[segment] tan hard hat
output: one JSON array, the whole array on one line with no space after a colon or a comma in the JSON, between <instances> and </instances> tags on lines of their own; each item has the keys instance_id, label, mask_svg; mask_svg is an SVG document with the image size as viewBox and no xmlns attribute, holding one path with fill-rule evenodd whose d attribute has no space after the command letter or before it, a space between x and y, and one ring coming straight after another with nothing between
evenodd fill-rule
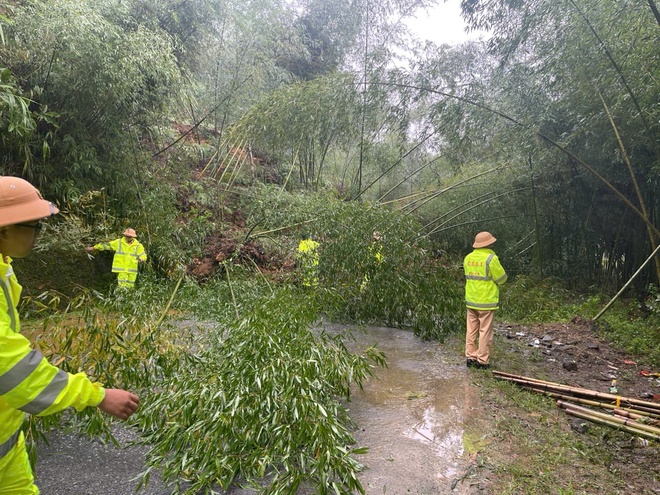
<instances>
[{"instance_id":1,"label":"tan hard hat","mask_svg":"<svg viewBox=\"0 0 660 495\"><path fill-rule=\"evenodd\" d=\"M128 237L133 237L133 238L137 237L136 232L135 230L131 228L128 228L121 234Z\"/></svg>"},{"instance_id":2,"label":"tan hard hat","mask_svg":"<svg viewBox=\"0 0 660 495\"><path fill-rule=\"evenodd\" d=\"M488 232L480 232L475 236L475 240L473 244L473 248L481 248L486 247L495 243L497 239Z\"/></svg>"},{"instance_id":3,"label":"tan hard hat","mask_svg":"<svg viewBox=\"0 0 660 495\"><path fill-rule=\"evenodd\" d=\"M59 213L59 209L52 203L43 199L39 191L28 182L21 178L10 176L0 176L0 227L41 219Z\"/></svg>"}]
</instances>

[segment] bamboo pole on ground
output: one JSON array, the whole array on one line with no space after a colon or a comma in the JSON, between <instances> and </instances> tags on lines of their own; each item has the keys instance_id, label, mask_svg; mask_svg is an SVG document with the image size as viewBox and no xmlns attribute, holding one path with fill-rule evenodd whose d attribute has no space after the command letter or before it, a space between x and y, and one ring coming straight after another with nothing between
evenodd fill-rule
<instances>
[{"instance_id":1,"label":"bamboo pole on ground","mask_svg":"<svg viewBox=\"0 0 660 495\"><path fill-rule=\"evenodd\" d=\"M627 410L617 409L613 409L613 414L620 416L627 417L636 420L642 419L647 422L647 424L655 425L660 426L660 421L655 419L650 418L647 416Z\"/></svg>"},{"instance_id":2,"label":"bamboo pole on ground","mask_svg":"<svg viewBox=\"0 0 660 495\"><path fill-rule=\"evenodd\" d=\"M552 382L548 382L527 377L513 375L505 376L499 372L493 371L496 378L514 382L524 386L529 386L544 389L548 389L552 391L567 392L580 395L587 397L612 401L634 405L636 409L644 410L658 414L660 414L660 404L650 402L613 394L595 391L578 387L573 387Z\"/></svg>"},{"instance_id":3,"label":"bamboo pole on ground","mask_svg":"<svg viewBox=\"0 0 660 495\"><path fill-rule=\"evenodd\" d=\"M656 408L654 403L645 403L649 405L644 405L642 401L636 401L642 404L630 402L637 400L621 396L593 391L586 389L576 389L572 387L565 388L536 383L525 384L516 382L520 385L538 392L550 391L561 392L566 392L570 394L582 395L585 397L589 397L598 399L611 401L613 406L620 408L621 404L628 405L627 409L634 409L637 413L645 412L654 417L660 417L660 409Z\"/></svg>"},{"instance_id":4,"label":"bamboo pole on ground","mask_svg":"<svg viewBox=\"0 0 660 495\"><path fill-rule=\"evenodd\" d=\"M530 387L529 390L540 393L552 398L576 402L580 404L590 405L596 407L612 410L613 412L618 411L640 417L644 417L653 422L660 420L660 414L655 414L650 412L639 410L632 408L619 408L618 410L616 405L587 399L558 393L536 388Z\"/></svg>"},{"instance_id":5,"label":"bamboo pole on ground","mask_svg":"<svg viewBox=\"0 0 660 495\"><path fill-rule=\"evenodd\" d=\"M535 378L531 377L525 377L521 375L517 375L510 373L503 372L495 370L493 370L492 373L497 376L509 377L513 378L524 379L535 382L550 384L554 384L556 382L552 382Z\"/></svg>"},{"instance_id":6,"label":"bamboo pole on ground","mask_svg":"<svg viewBox=\"0 0 660 495\"><path fill-rule=\"evenodd\" d=\"M654 435L660 440L660 429L653 426L640 423L632 419L613 416L609 414L591 410L569 402L561 401L562 400L556 402L559 408L566 410L575 410L595 417L600 419L604 419L610 421L650 433Z\"/></svg>"},{"instance_id":7,"label":"bamboo pole on ground","mask_svg":"<svg viewBox=\"0 0 660 495\"><path fill-rule=\"evenodd\" d=\"M613 428L622 430L635 435L656 440L660 440L660 436L628 426L604 419L594 417L588 414L585 414L579 411L571 409L565 409L567 414L601 424L609 426Z\"/></svg>"},{"instance_id":8,"label":"bamboo pole on ground","mask_svg":"<svg viewBox=\"0 0 660 495\"><path fill-rule=\"evenodd\" d=\"M502 379L516 383L519 385L540 393L546 393L550 392L570 394L581 395L585 397L593 398L610 401L614 407L621 407L621 404L628 406L627 409L634 409L634 412L643 413L656 418L660 418L660 410L655 404L612 394L603 393L586 389L580 389L573 387L558 385L551 385L543 383L533 382L529 382L502 377Z\"/></svg>"}]
</instances>

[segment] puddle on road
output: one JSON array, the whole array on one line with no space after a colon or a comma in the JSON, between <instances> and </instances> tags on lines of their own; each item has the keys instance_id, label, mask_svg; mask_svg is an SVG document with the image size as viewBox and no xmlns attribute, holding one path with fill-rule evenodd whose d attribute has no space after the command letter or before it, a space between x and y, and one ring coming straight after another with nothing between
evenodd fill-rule
<instances>
[{"instance_id":1,"label":"puddle on road","mask_svg":"<svg viewBox=\"0 0 660 495\"><path fill-rule=\"evenodd\" d=\"M363 331L356 328L354 334L356 341L347 343L355 353L375 344L386 354L388 368L376 368L376 376L364 382L364 391L354 388L351 402L346 404L350 415L357 425L355 433L357 445L369 447L369 453L357 457L366 467L359 477L368 495L397 495L466 494L471 493L468 482L458 483L452 492L452 482L463 475L468 465L463 443L466 423L475 420L479 405L478 390L470 384L469 375L463 358L435 342L424 342L408 331L381 327L368 327ZM345 329L346 327L326 325L328 331Z\"/></svg>"}]
</instances>

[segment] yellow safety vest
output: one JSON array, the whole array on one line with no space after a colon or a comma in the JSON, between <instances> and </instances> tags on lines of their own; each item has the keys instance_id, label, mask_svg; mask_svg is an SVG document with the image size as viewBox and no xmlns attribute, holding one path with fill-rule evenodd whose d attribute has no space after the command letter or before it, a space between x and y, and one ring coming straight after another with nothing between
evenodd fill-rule
<instances>
[{"instance_id":1,"label":"yellow safety vest","mask_svg":"<svg viewBox=\"0 0 660 495\"><path fill-rule=\"evenodd\" d=\"M376 264L377 265L381 264L383 260L382 249L382 244L379 242L375 242L371 244L370 243L369 250L370 254L374 257Z\"/></svg>"},{"instance_id":2,"label":"yellow safety vest","mask_svg":"<svg viewBox=\"0 0 660 495\"><path fill-rule=\"evenodd\" d=\"M479 310L496 310L499 306L499 286L505 283L507 279L507 275L494 251L487 248L478 248L464 258L464 270L466 279L465 298L465 303L468 308Z\"/></svg>"},{"instance_id":3,"label":"yellow safety vest","mask_svg":"<svg viewBox=\"0 0 660 495\"><path fill-rule=\"evenodd\" d=\"M83 372L72 375L50 364L40 351L31 348L30 342L20 332L20 323L16 307L20 299L22 288L16 278L11 265L11 259L0 254L0 441L0 472L4 466L7 454L16 445L26 413L41 416L53 414L71 406L81 410L88 406L97 406L104 398L105 392L100 383L92 383Z\"/></svg>"},{"instance_id":4,"label":"yellow safety vest","mask_svg":"<svg viewBox=\"0 0 660 495\"><path fill-rule=\"evenodd\" d=\"M308 262L313 265L318 265L318 258L319 260L318 251L319 243L311 239L304 239L300 241L298 249L298 256L300 260L304 262Z\"/></svg>"},{"instance_id":5,"label":"yellow safety vest","mask_svg":"<svg viewBox=\"0 0 660 495\"><path fill-rule=\"evenodd\" d=\"M303 285L310 287L316 286L318 283L318 274L317 276L319 261L318 247L319 243L310 239L304 239L300 241L298 249L298 258L302 273L302 279Z\"/></svg>"},{"instance_id":6,"label":"yellow safety vest","mask_svg":"<svg viewBox=\"0 0 660 495\"><path fill-rule=\"evenodd\" d=\"M116 252L113 258L112 273L118 273L118 281L121 286L133 286L137 277L138 271L138 260L146 261L147 257L143 246L136 238L129 244L124 237L108 242L100 243L95 245L94 249L100 251L110 250Z\"/></svg>"}]
</instances>

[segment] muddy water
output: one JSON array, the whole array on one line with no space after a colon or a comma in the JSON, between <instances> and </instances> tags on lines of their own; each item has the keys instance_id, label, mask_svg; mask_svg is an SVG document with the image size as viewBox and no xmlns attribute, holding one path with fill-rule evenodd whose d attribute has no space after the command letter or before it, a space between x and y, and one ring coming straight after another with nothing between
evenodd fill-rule
<instances>
[{"instance_id":1,"label":"muddy water","mask_svg":"<svg viewBox=\"0 0 660 495\"><path fill-rule=\"evenodd\" d=\"M366 467L361 476L361 481L368 495L396 495L467 494L477 492L469 484L469 479L462 480L468 468L468 457L464 448L465 425L475 420L479 404L478 391L470 382L464 359L437 343L423 342L408 331L378 327L367 327L363 332L354 331L356 342L349 344L356 351L375 344L387 355L388 369L376 369L376 377L368 379L363 391L355 388L351 402L347 404L351 416L357 425L355 435L359 446L369 446L369 453L358 457ZM330 325L328 330L339 330Z\"/></svg>"}]
</instances>

